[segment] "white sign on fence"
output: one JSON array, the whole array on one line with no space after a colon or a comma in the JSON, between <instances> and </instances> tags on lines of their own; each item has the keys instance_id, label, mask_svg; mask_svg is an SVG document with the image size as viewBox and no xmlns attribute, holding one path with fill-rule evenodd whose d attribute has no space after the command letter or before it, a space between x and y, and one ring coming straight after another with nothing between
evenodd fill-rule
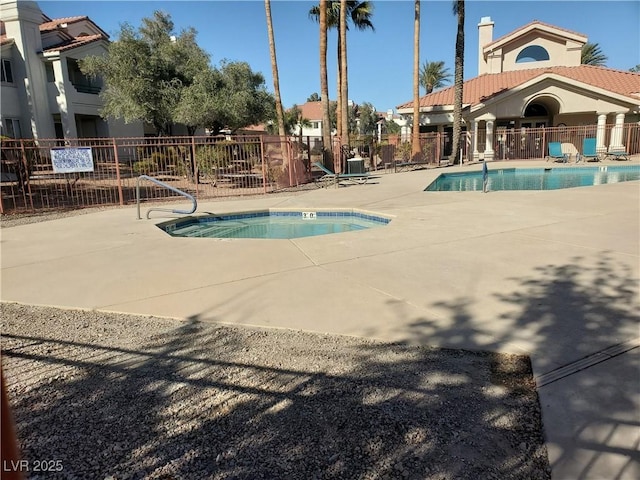
<instances>
[{"instance_id":1,"label":"white sign on fence","mask_svg":"<svg viewBox=\"0 0 640 480\"><path fill-rule=\"evenodd\" d=\"M302 219L305 220L315 220L316 218L316 212L302 212Z\"/></svg>"},{"instance_id":2,"label":"white sign on fence","mask_svg":"<svg viewBox=\"0 0 640 480\"><path fill-rule=\"evenodd\" d=\"M56 173L94 172L94 167L91 147L77 147L75 148L52 148L50 151L53 170Z\"/></svg>"}]
</instances>

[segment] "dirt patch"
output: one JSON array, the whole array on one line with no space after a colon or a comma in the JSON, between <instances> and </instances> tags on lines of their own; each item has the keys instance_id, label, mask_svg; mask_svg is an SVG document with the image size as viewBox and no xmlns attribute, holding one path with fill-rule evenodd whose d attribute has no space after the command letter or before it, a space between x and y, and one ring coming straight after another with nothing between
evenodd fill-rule
<instances>
[{"instance_id":1,"label":"dirt patch","mask_svg":"<svg viewBox=\"0 0 640 480\"><path fill-rule=\"evenodd\" d=\"M382 343L355 338L284 330L264 330L158 318L7 304L2 304L3 365L23 456L28 460L60 460L63 471L30 478L166 478L257 479L261 478L340 479L549 479L550 473L542 431L540 409L529 360L521 356Z\"/></svg>"}]
</instances>

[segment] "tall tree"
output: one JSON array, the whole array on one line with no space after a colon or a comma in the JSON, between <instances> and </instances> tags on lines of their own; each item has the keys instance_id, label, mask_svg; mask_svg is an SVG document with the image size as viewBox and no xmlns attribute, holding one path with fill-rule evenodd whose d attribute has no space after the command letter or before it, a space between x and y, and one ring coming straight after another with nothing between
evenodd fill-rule
<instances>
[{"instance_id":1,"label":"tall tree","mask_svg":"<svg viewBox=\"0 0 640 480\"><path fill-rule=\"evenodd\" d=\"M462 111L464 67L464 33L465 11L465 4L464 0L455 0L453 4L453 11L457 18L457 28L455 48L454 92L453 130L452 151L450 158L453 164L463 161L459 151L461 142L462 132Z\"/></svg>"},{"instance_id":2,"label":"tall tree","mask_svg":"<svg viewBox=\"0 0 640 480\"><path fill-rule=\"evenodd\" d=\"M204 127L210 129L214 134L225 128L235 131L239 128L268 120L274 116L275 104L274 96L266 90L265 80L262 74L253 72L247 62L222 62L220 68L206 69L196 75L192 84L181 91L180 99L175 109L174 120L192 127Z\"/></svg>"},{"instance_id":3,"label":"tall tree","mask_svg":"<svg viewBox=\"0 0 640 480\"><path fill-rule=\"evenodd\" d=\"M452 76L449 72L449 69L445 67L445 61L439 61L431 62L425 61L420 70L420 85L425 88L426 94L432 93L434 89L440 88L449 83Z\"/></svg>"},{"instance_id":4,"label":"tall tree","mask_svg":"<svg viewBox=\"0 0 640 480\"><path fill-rule=\"evenodd\" d=\"M341 0L340 5L339 39L340 51L339 61L340 63L340 87L339 91L340 99L339 103L340 107L341 130L340 134L341 138L341 145L350 146L349 131L349 116L348 93L347 68L347 43L346 39L347 23L347 0Z\"/></svg>"},{"instance_id":5,"label":"tall tree","mask_svg":"<svg viewBox=\"0 0 640 480\"><path fill-rule=\"evenodd\" d=\"M413 79L413 115L412 136L411 157L413 161L419 161L421 152L419 132L420 127L419 110L420 97L419 94L419 77L420 72L419 57L420 35L420 0L415 0L414 5L414 44Z\"/></svg>"},{"instance_id":6,"label":"tall tree","mask_svg":"<svg viewBox=\"0 0 640 480\"><path fill-rule=\"evenodd\" d=\"M323 116L322 121L322 127L323 147L324 151L323 160L325 167L334 169L333 160L331 138L331 126L329 108L329 101L327 71L327 32L328 28L327 19L327 0L320 0L319 9L319 26L320 38L319 42L320 58L320 73L321 99Z\"/></svg>"},{"instance_id":7,"label":"tall tree","mask_svg":"<svg viewBox=\"0 0 640 480\"><path fill-rule=\"evenodd\" d=\"M366 1L361 2L348 0L347 5L348 14L347 19L347 32L349 29L349 20L357 29L362 30L368 29L375 30L371 20L373 13L373 6L372 2ZM340 22L340 8L341 2L328 0L327 3L327 23L328 29L338 29ZM341 54L342 48L340 36L338 36L337 51L338 49L337 78L337 91L338 111L342 112L341 101L341 63ZM317 6L313 6L309 12L309 16L317 21L319 18L319 10ZM341 120L341 116L338 114L337 130L340 135L342 129Z\"/></svg>"},{"instance_id":8,"label":"tall tree","mask_svg":"<svg viewBox=\"0 0 640 480\"><path fill-rule=\"evenodd\" d=\"M153 125L160 136L170 134L172 124L175 120L175 110L180 100L182 91L193 83L197 74L210 68L208 55L195 42L196 32L192 29L183 30L178 36L174 35L174 25L169 15L159 11L155 11L152 18L144 18L140 27L136 30L129 24L122 25L117 40L111 43L106 56L88 56L78 62L82 73L92 77L102 77L105 87L101 94L103 100L102 117L123 118L125 122L144 121Z\"/></svg>"},{"instance_id":9,"label":"tall tree","mask_svg":"<svg viewBox=\"0 0 640 480\"><path fill-rule=\"evenodd\" d=\"M279 135L281 139L281 151L283 159L283 168L289 167L289 157L288 144L285 139L287 133L285 129L284 120L284 114L280 94L279 79L276 52L275 40L274 36L270 4L270 0L265 0L265 8L267 23L268 37L274 87L275 105L278 128Z\"/></svg>"},{"instance_id":10,"label":"tall tree","mask_svg":"<svg viewBox=\"0 0 640 480\"><path fill-rule=\"evenodd\" d=\"M583 45L581 52L581 64L597 66L605 66L608 59L608 57L602 52L598 43L592 43L588 42Z\"/></svg>"},{"instance_id":11,"label":"tall tree","mask_svg":"<svg viewBox=\"0 0 640 480\"><path fill-rule=\"evenodd\" d=\"M375 135L379 119L375 107L370 103L366 102L359 106L358 117L359 117L358 130L358 135Z\"/></svg>"}]
</instances>

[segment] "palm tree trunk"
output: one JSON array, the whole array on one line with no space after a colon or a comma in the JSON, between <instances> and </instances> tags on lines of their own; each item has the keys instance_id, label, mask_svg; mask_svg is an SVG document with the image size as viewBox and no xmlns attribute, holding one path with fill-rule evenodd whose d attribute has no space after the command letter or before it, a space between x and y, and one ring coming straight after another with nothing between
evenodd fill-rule
<instances>
[{"instance_id":1,"label":"palm tree trunk","mask_svg":"<svg viewBox=\"0 0 640 480\"><path fill-rule=\"evenodd\" d=\"M341 125L342 129L341 135L342 145L350 146L349 131L349 112L348 97L347 62L347 39L346 35L347 17L348 13L346 0L341 0L340 19L340 63L341 67L340 72L340 80L341 88L340 93L341 97L340 112L342 119ZM343 165L343 172L345 169L346 165Z\"/></svg>"},{"instance_id":2,"label":"palm tree trunk","mask_svg":"<svg viewBox=\"0 0 640 480\"><path fill-rule=\"evenodd\" d=\"M457 30L455 50L454 94L453 131L452 152L450 158L453 164L463 161L459 151L461 143L462 125L463 76L464 58L464 22L465 12L464 10L465 4L464 0L457 0L455 6L455 10L457 14Z\"/></svg>"},{"instance_id":3,"label":"palm tree trunk","mask_svg":"<svg viewBox=\"0 0 640 480\"><path fill-rule=\"evenodd\" d=\"M288 168L290 169L288 146L285 139L286 133L284 123L284 113L281 100L279 85L279 77L277 63L275 42L273 30L270 4L270 0L265 0L265 6L271 62L274 87L275 102L279 136L281 140L281 149L283 161L283 169Z\"/></svg>"},{"instance_id":4,"label":"palm tree trunk","mask_svg":"<svg viewBox=\"0 0 640 480\"><path fill-rule=\"evenodd\" d=\"M325 167L334 169L331 140L331 128L329 110L329 98L327 74L327 0L320 0L319 8L320 10L319 20L320 30L320 75L321 99L323 115L322 126L323 148L323 160Z\"/></svg>"},{"instance_id":5,"label":"palm tree trunk","mask_svg":"<svg viewBox=\"0 0 640 480\"><path fill-rule=\"evenodd\" d=\"M419 161L421 152L419 134L419 127L420 123L419 118L419 54L420 32L420 0L415 0L414 11L414 61L413 84L413 115L412 138L412 161Z\"/></svg>"},{"instance_id":6,"label":"palm tree trunk","mask_svg":"<svg viewBox=\"0 0 640 480\"><path fill-rule=\"evenodd\" d=\"M342 118L341 114L342 108L342 96L341 92L342 86L341 82L342 78L341 67L342 69L341 60L341 38L338 32L337 47L337 61L336 102L336 129L337 135L342 135Z\"/></svg>"}]
</instances>

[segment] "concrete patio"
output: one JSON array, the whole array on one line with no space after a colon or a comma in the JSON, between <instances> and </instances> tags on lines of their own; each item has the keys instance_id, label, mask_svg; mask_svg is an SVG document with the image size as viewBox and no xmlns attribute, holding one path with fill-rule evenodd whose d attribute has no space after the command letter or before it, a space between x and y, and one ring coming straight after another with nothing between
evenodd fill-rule
<instances>
[{"instance_id":1,"label":"concrete patio","mask_svg":"<svg viewBox=\"0 0 640 480\"><path fill-rule=\"evenodd\" d=\"M286 240L172 238L155 226L169 216L154 212L151 220L137 220L135 207L108 210L56 220L2 229L2 301L173 317L223 323L297 329L455 348L490 350L530 355L538 384L553 479L640 478L640 333L639 329L640 227L640 181L551 191L482 192L426 192L422 190L441 172L480 170L480 165L380 175L367 184L315 190L290 196L271 196L210 202L199 205L198 213L223 213L263 208L357 208L393 217L389 226L357 232ZM528 161L490 164L490 169L505 166L553 166L549 163Z\"/></svg>"}]
</instances>

